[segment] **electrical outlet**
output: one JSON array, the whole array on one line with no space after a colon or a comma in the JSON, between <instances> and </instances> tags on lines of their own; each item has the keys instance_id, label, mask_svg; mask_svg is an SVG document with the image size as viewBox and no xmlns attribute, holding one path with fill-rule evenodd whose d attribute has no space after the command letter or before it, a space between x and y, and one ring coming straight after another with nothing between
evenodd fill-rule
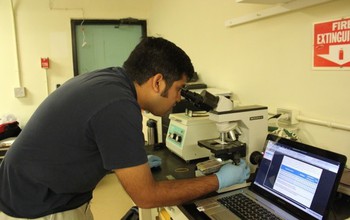
<instances>
[{"instance_id":1,"label":"electrical outlet","mask_svg":"<svg viewBox=\"0 0 350 220\"><path fill-rule=\"evenodd\" d=\"M282 114L279 120L279 122L289 125L294 125L298 123L297 116L299 115L299 111L295 109L289 108L277 108L277 114Z\"/></svg>"},{"instance_id":2,"label":"electrical outlet","mask_svg":"<svg viewBox=\"0 0 350 220\"><path fill-rule=\"evenodd\" d=\"M25 97L26 93L25 87L16 87L18 88L14 88L14 93L16 98L20 98Z\"/></svg>"}]
</instances>

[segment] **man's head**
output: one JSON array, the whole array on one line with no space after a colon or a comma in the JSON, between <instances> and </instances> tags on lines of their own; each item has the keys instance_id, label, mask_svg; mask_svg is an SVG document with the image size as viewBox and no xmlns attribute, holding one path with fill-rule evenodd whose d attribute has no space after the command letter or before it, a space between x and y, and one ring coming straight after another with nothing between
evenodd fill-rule
<instances>
[{"instance_id":1,"label":"man's head","mask_svg":"<svg viewBox=\"0 0 350 220\"><path fill-rule=\"evenodd\" d=\"M166 95L168 89L172 86L173 82L179 80L184 76L189 80L193 77L194 69L190 59L184 51L173 43L162 38L147 37L140 42L131 53L128 59L125 61L123 66L126 72L131 78L135 82L140 85L146 82L150 78L159 73L162 74L167 85L163 95Z\"/></svg>"},{"instance_id":2,"label":"man's head","mask_svg":"<svg viewBox=\"0 0 350 220\"><path fill-rule=\"evenodd\" d=\"M180 101L180 91L187 81L193 77L194 69L190 59L184 51L173 43L162 38L147 37L140 42L131 53L128 59L124 63L123 67L126 72L135 83L137 91L143 91L138 93L138 101L142 108L151 112L156 115L162 115L169 111L174 104L178 101Z\"/></svg>"}]
</instances>

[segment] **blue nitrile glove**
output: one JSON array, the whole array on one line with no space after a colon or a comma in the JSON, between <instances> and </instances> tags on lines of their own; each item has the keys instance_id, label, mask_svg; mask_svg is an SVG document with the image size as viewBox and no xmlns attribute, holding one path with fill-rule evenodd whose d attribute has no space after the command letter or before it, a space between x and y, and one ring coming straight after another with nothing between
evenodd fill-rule
<instances>
[{"instance_id":1,"label":"blue nitrile glove","mask_svg":"<svg viewBox=\"0 0 350 220\"><path fill-rule=\"evenodd\" d=\"M220 189L236 184L243 183L250 175L250 169L248 165L247 167L246 161L242 159L240 159L240 163L239 165L235 165L231 163L225 164L225 165L221 167L219 171L215 173L218 179L219 183L219 189Z\"/></svg>"},{"instance_id":2,"label":"blue nitrile glove","mask_svg":"<svg viewBox=\"0 0 350 220\"><path fill-rule=\"evenodd\" d=\"M149 155L147 156L148 158L148 163L150 167L150 168L159 167L161 164L161 158L157 156L153 155Z\"/></svg>"}]
</instances>

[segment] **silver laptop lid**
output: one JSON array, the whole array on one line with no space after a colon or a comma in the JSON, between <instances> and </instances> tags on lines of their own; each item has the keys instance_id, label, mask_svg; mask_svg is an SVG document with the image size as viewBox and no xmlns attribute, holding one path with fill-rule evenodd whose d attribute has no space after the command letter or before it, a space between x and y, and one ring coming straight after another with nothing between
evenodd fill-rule
<instances>
[{"instance_id":1,"label":"silver laptop lid","mask_svg":"<svg viewBox=\"0 0 350 220\"><path fill-rule=\"evenodd\" d=\"M268 135L266 142L264 156L260 163L254 180L251 185L250 189L259 194L264 196L284 209L289 211L303 219L327 219L329 207L333 199L342 173L346 162L346 156L308 145L272 135Z\"/></svg>"}]
</instances>

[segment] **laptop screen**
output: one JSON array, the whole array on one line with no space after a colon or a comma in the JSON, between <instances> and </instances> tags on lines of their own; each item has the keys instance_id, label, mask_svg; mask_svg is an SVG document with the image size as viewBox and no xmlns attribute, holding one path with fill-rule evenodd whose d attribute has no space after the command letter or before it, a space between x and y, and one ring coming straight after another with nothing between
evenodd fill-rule
<instances>
[{"instance_id":1,"label":"laptop screen","mask_svg":"<svg viewBox=\"0 0 350 220\"><path fill-rule=\"evenodd\" d=\"M254 180L251 186L252 190L267 197L293 213L298 215L304 219L322 219L327 218L330 202L336 191L346 160L345 156L307 145L271 135L269 135L266 142L265 151Z\"/></svg>"}]
</instances>

